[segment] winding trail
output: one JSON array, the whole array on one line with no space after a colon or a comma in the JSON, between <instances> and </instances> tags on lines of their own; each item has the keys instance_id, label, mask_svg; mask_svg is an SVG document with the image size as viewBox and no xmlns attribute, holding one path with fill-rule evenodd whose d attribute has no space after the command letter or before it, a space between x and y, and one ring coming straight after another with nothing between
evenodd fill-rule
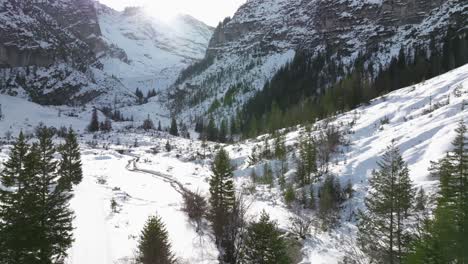
<instances>
[{"instance_id":1,"label":"winding trail","mask_svg":"<svg viewBox=\"0 0 468 264\"><path fill-rule=\"evenodd\" d=\"M183 196L190 191L183 186L183 184L176 180L173 176L156 171L145 169L141 169L137 167L137 164L139 160L139 157L138 157L131 160L130 160L126 166L126 169L133 172L139 172L149 174L153 176L155 178L161 179L166 182L170 184L172 188Z\"/></svg>"}]
</instances>

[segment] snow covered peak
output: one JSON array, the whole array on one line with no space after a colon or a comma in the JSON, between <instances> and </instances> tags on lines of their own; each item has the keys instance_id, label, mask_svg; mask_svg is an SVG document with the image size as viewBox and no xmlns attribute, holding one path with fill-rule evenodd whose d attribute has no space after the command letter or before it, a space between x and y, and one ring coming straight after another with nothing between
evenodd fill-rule
<instances>
[{"instance_id":1,"label":"snow covered peak","mask_svg":"<svg viewBox=\"0 0 468 264\"><path fill-rule=\"evenodd\" d=\"M146 89L155 88L159 90L163 90L173 83L181 70L204 56L213 29L192 17L185 15L176 16L173 20L165 22L148 14L141 8L128 8L121 12L116 11L101 5L98 9L98 19L103 36L109 45L124 52L126 56L116 56L115 52L101 57L105 71L121 79L130 89L141 88Z\"/></svg>"}]
</instances>

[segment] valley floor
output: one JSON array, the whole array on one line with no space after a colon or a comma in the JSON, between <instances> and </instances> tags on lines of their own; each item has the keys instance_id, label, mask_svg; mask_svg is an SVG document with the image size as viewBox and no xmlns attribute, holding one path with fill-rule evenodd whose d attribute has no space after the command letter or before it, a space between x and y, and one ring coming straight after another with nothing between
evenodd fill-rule
<instances>
[{"instance_id":1,"label":"valley floor","mask_svg":"<svg viewBox=\"0 0 468 264\"><path fill-rule=\"evenodd\" d=\"M199 155L204 152L200 141L169 137L165 134L151 133L123 133L113 132L93 139L88 133L81 136L84 176L83 182L75 188L75 196L70 204L75 212L75 240L66 263L73 264L89 263L94 264L129 263L135 251L142 226L149 215L158 214L166 224L175 255L187 263L217 263L218 253L208 228L199 234L181 209L183 201L179 184L188 189L208 194L208 179L210 175L210 160L216 149L216 144L209 144L206 160ZM327 234L315 229L304 242L302 250L303 263L337 263L354 244L355 226L353 215L361 208L368 188L368 179L385 149L393 140L400 149L403 157L409 166L411 178L417 187L422 186L432 194L438 181L430 177L428 171L431 162L441 158L450 147L455 134L454 130L461 119L468 120L468 64L460 68L425 82L393 92L353 111L339 115L330 122L348 131L346 138L351 143L332 158L331 170L345 186L350 181L356 194L342 205L341 226ZM0 95L0 99L5 117L0 123L1 136L9 130L15 136L20 130L31 131L40 121L52 126L71 125L82 132L88 122L89 112L83 113L76 117L57 117L57 109L39 106L21 99ZM245 193L249 205L248 215L253 220L261 210L266 210L283 230L289 227L289 218L300 209L291 210L285 205L279 188L276 184L272 187L257 185L254 192ZM240 192L250 186L250 174L253 168L260 172L265 162L269 163L274 167L278 164L273 161L264 161L252 167L247 162L253 146L263 144L263 136L257 139L226 146L235 167L236 185ZM286 145L295 151L300 128L286 135ZM288 181L294 181L294 158L291 151L288 156L290 170L287 174ZM6 160L9 146L2 146L0 153L0 160ZM168 153L164 147L168 140L174 149ZM307 210L301 211L314 218L316 213ZM94 140L98 141L96 147L88 143ZM117 206L111 208L112 200ZM324 123L319 121L317 127ZM138 146L133 146L136 140Z\"/></svg>"}]
</instances>

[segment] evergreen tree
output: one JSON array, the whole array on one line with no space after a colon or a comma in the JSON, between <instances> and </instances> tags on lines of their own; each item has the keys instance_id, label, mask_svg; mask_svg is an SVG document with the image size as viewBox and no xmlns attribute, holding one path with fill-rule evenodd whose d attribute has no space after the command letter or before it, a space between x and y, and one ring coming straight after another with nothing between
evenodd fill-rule
<instances>
[{"instance_id":1,"label":"evergreen tree","mask_svg":"<svg viewBox=\"0 0 468 264\"><path fill-rule=\"evenodd\" d=\"M413 245L413 250L406 259L406 263L413 263L417 264L430 263L466 263L468 260L468 251L467 253L468 244L468 144L466 135L467 129L462 120L456 130L457 135L453 143L454 149L444 158L437 163L435 163L431 169L433 174L438 176L440 180L440 195L434 215L434 220L425 223L422 234Z\"/></svg>"},{"instance_id":2,"label":"evergreen tree","mask_svg":"<svg viewBox=\"0 0 468 264\"><path fill-rule=\"evenodd\" d=\"M161 123L162 122L158 121L158 126L157 130L160 131L162 131Z\"/></svg>"},{"instance_id":3,"label":"evergreen tree","mask_svg":"<svg viewBox=\"0 0 468 264\"><path fill-rule=\"evenodd\" d=\"M218 141L222 143L228 142L227 141L227 135L228 133L227 128L227 124L226 120L223 119L220 126L219 131Z\"/></svg>"},{"instance_id":4,"label":"evergreen tree","mask_svg":"<svg viewBox=\"0 0 468 264\"><path fill-rule=\"evenodd\" d=\"M168 233L166 229L164 224L160 218L156 216L151 216L147 221L144 227L140 236L137 255L136 259L137 263L144 264L171 264L176 263L176 259L174 255L171 250L171 245L169 240Z\"/></svg>"},{"instance_id":5,"label":"evergreen tree","mask_svg":"<svg viewBox=\"0 0 468 264\"><path fill-rule=\"evenodd\" d=\"M360 212L360 216L358 242L362 250L373 260L379 263L402 263L402 260L408 250L408 243L405 231L405 220L408 216L408 210L410 209L413 198L412 185L409 176L409 172L406 164L399 153L399 149L393 144L387 148L387 150L383 157L381 162L378 161L379 171L373 171L373 176L369 181L371 190L365 200L368 211L367 213Z\"/></svg>"},{"instance_id":6,"label":"evergreen tree","mask_svg":"<svg viewBox=\"0 0 468 264\"><path fill-rule=\"evenodd\" d=\"M287 264L291 262L287 253L287 245L280 232L277 227L275 222L271 221L269 215L264 211L263 211L258 222L253 222L248 226L245 241L245 248L243 255L242 263L249 264Z\"/></svg>"},{"instance_id":7,"label":"evergreen tree","mask_svg":"<svg viewBox=\"0 0 468 264\"><path fill-rule=\"evenodd\" d=\"M39 142L33 145L31 152L38 157L37 171L33 185L35 188L34 193L38 193L38 200L36 201L37 209L35 215L40 230L36 236L40 246L39 247L38 258L41 263L60 263L64 261L68 249L73 241L72 234L73 229L72 226L73 213L68 207L72 195L67 189L57 187L60 180L57 176L57 161L53 160L56 150L52 142L52 135L48 130L44 129L39 135Z\"/></svg>"},{"instance_id":8,"label":"evergreen tree","mask_svg":"<svg viewBox=\"0 0 468 264\"><path fill-rule=\"evenodd\" d=\"M142 127L145 131L152 130L154 129L154 125L153 122L150 117L148 113L148 115L147 117L144 121L142 125Z\"/></svg>"},{"instance_id":9,"label":"evergreen tree","mask_svg":"<svg viewBox=\"0 0 468 264\"><path fill-rule=\"evenodd\" d=\"M27 165L29 157L28 156L29 147L22 132L21 132L11 151L9 158L4 164L4 168L0 175L1 184L5 188L0 188L0 263L10 264L11 263L33 263L37 256L36 243L33 239L37 230L31 215L31 205L35 204L36 198L30 191L32 181L30 171Z\"/></svg>"},{"instance_id":10,"label":"evergreen tree","mask_svg":"<svg viewBox=\"0 0 468 264\"><path fill-rule=\"evenodd\" d=\"M144 96L142 92L138 87L135 91L135 95L137 98L137 103L139 104L143 104L145 100L144 101Z\"/></svg>"},{"instance_id":11,"label":"evergreen tree","mask_svg":"<svg viewBox=\"0 0 468 264\"><path fill-rule=\"evenodd\" d=\"M213 141L213 142L218 140L218 130L216 127L216 125L213 118L211 116L208 125L206 129L207 139L209 141Z\"/></svg>"},{"instance_id":12,"label":"evergreen tree","mask_svg":"<svg viewBox=\"0 0 468 264\"><path fill-rule=\"evenodd\" d=\"M311 175L317 173L317 152L314 141L310 133L310 128L307 128L305 132L301 134L299 145L299 154L297 162L297 176L299 181L302 186L312 183ZM318 180L317 178L313 180Z\"/></svg>"},{"instance_id":13,"label":"evergreen tree","mask_svg":"<svg viewBox=\"0 0 468 264\"><path fill-rule=\"evenodd\" d=\"M179 135L176 119L174 118L172 118L171 125L169 133L174 136L179 136Z\"/></svg>"},{"instance_id":14,"label":"evergreen tree","mask_svg":"<svg viewBox=\"0 0 468 264\"><path fill-rule=\"evenodd\" d=\"M319 201L319 216L322 221L322 229L326 230L334 226L338 220L339 214L339 206L342 201L341 192L341 187L339 182L332 174L326 177L322 187L320 190Z\"/></svg>"},{"instance_id":15,"label":"evergreen tree","mask_svg":"<svg viewBox=\"0 0 468 264\"><path fill-rule=\"evenodd\" d=\"M93 108L92 116L90 124L88 126L88 131L90 132L94 132L99 131L99 123L97 109L95 108Z\"/></svg>"},{"instance_id":16,"label":"evergreen tree","mask_svg":"<svg viewBox=\"0 0 468 264\"><path fill-rule=\"evenodd\" d=\"M82 180L83 176L80 150L76 135L72 128L69 128L68 132L65 139L65 143L59 147L59 152L62 157L59 167L58 173L60 176L60 183L61 187L71 190L72 184L78 185Z\"/></svg>"},{"instance_id":17,"label":"evergreen tree","mask_svg":"<svg viewBox=\"0 0 468 264\"><path fill-rule=\"evenodd\" d=\"M110 132L112 129L112 123L108 117L107 116L104 122L100 124L100 130L106 132Z\"/></svg>"},{"instance_id":18,"label":"evergreen tree","mask_svg":"<svg viewBox=\"0 0 468 264\"><path fill-rule=\"evenodd\" d=\"M211 169L212 171L212 175L209 182L210 186L210 197L209 201L211 206L209 216L218 245L222 246L223 242L223 235L227 226L230 214L232 213L235 201L235 194L233 178L233 169L230 163L230 159L228 153L222 148L216 155Z\"/></svg>"}]
</instances>

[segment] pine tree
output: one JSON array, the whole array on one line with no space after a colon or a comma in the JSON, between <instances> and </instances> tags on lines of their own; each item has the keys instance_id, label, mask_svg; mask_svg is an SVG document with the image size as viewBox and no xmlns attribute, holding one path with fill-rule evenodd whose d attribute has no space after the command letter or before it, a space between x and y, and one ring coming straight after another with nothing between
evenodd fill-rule
<instances>
[{"instance_id":1,"label":"pine tree","mask_svg":"<svg viewBox=\"0 0 468 264\"><path fill-rule=\"evenodd\" d=\"M161 123L162 122L158 121L158 126L157 130L160 131L162 131Z\"/></svg>"},{"instance_id":2,"label":"pine tree","mask_svg":"<svg viewBox=\"0 0 468 264\"><path fill-rule=\"evenodd\" d=\"M65 139L65 143L59 147L59 152L62 157L59 167L58 173L60 176L60 187L71 190L72 184L78 185L82 180L83 176L80 150L76 135L72 128L69 128L68 132Z\"/></svg>"},{"instance_id":3,"label":"pine tree","mask_svg":"<svg viewBox=\"0 0 468 264\"><path fill-rule=\"evenodd\" d=\"M142 127L145 131L149 130L153 130L154 129L154 125L153 122L150 117L149 115L149 113L147 117L144 121L142 125Z\"/></svg>"},{"instance_id":4,"label":"pine tree","mask_svg":"<svg viewBox=\"0 0 468 264\"><path fill-rule=\"evenodd\" d=\"M37 230L31 216L31 206L35 204L36 198L30 190L32 181L29 167L27 163L30 158L28 154L29 147L22 132L21 132L11 151L9 159L4 164L4 168L0 175L0 181L4 188L0 188L0 263L36 263L32 261L36 258L35 241L32 239Z\"/></svg>"},{"instance_id":5,"label":"pine tree","mask_svg":"<svg viewBox=\"0 0 468 264\"><path fill-rule=\"evenodd\" d=\"M211 117L208 124L207 129L206 127L207 139L209 141L213 141L213 142L218 140L218 130L216 127L216 125L213 118Z\"/></svg>"},{"instance_id":6,"label":"pine tree","mask_svg":"<svg viewBox=\"0 0 468 264\"><path fill-rule=\"evenodd\" d=\"M179 136L179 135L176 119L174 118L172 118L171 125L169 133L174 136Z\"/></svg>"},{"instance_id":7,"label":"pine tree","mask_svg":"<svg viewBox=\"0 0 468 264\"><path fill-rule=\"evenodd\" d=\"M219 131L218 141L222 143L228 142L227 141L227 135L228 133L227 128L227 124L226 120L222 120Z\"/></svg>"},{"instance_id":8,"label":"pine tree","mask_svg":"<svg viewBox=\"0 0 468 264\"><path fill-rule=\"evenodd\" d=\"M330 175L325 178L322 188L320 189L319 202L319 216L322 221L322 229L327 230L335 225L338 220L339 214L339 206L342 200L341 193L341 187L339 181L332 175Z\"/></svg>"},{"instance_id":9,"label":"pine tree","mask_svg":"<svg viewBox=\"0 0 468 264\"><path fill-rule=\"evenodd\" d=\"M230 163L230 159L228 153L222 148L216 155L211 169L212 171L212 175L209 182L210 186L210 197L209 201L211 206L210 213L210 218L217 243L221 245L224 231L228 222L229 216L232 212L235 201L235 194L233 178L233 169Z\"/></svg>"},{"instance_id":10,"label":"pine tree","mask_svg":"<svg viewBox=\"0 0 468 264\"><path fill-rule=\"evenodd\" d=\"M302 186L312 183L311 175L317 173L317 152L314 141L310 133L310 128L307 128L305 132L301 134L299 145L299 154L297 162L297 176L299 181ZM318 178L313 179L318 181Z\"/></svg>"},{"instance_id":11,"label":"pine tree","mask_svg":"<svg viewBox=\"0 0 468 264\"><path fill-rule=\"evenodd\" d=\"M144 227L140 236L137 255L136 259L137 263L144 264L171 264L176 263L176 259L174 255L171 250L171 245L169 240L168 233L162 220L157 216L151 216L147 221Z\"/></svg>"},{"instance_id":12,"label":"pine tree","mask_svg":"<svg viewBox=\"0 0 468 264\"><path fill-rule=\"evenodd\" d=\"M37 207L35 213L38 226L40 231L36 235L39 246L38 258L41 263L60 263L64 261L68 249L73 241L72 234L73 229L72 225L73 213L68 207L72 195L68 190L58 187L58 182L61 182L60 178L57 179L57 161L53 160L56 150L52 142L52 135L49 130L44 129L39 135L39 142L33 145L31 152L38 156L38 168L34 183L35 188L34 193L38 193L38 199L36 202Z\"/></svg>"},{"instance_id":13,"label":"pine tree","mask_svg":"<svg viewBox=\"0 0 468 264\"><path fill-rule=\"evenodd\" d=\"M387 150L383 157L381 162L378 161L379 171L373 171L373 176L369 181L371 190L365 200L368 211L367 213L360 212L360 216L358 242L362 250L373 260L379 263L402 263L402 259L408 250L408 245L405 232L405 220L408 216L408 210L410 209L413 198L412 185L409 176L409 172L406 164L399 153L399 149L393 144L387 148Z\"/></svg>"},{"instance_id":14,"label":"pine tree","mask_svg":"<svg viewBox=\"0 0 468 264\"><path fill-rule=\"evenodd\" d=\"M269 215L264 211L263 211L258 222L253 222L248 227L245 242L245 249L243 253L242 263L249 264L286 264L291 263L287 253L287 245L280 232L277 227L275 222L271 221Z\"/></svg>"},{"instance_id":15,"label":"pine tree","mask_svg":"<svg viewBox=\"0 0 468 264\"><path fill-rule=\"evenodd\" d=\"M90 132L94 132L99 131L99 123L97 109L95 108L93 108L92 117L90 124L88 126L88 131Z\"/></svg>"},{"instance_id":16,"label":"pine tree","mask_svg":"<svg viewBox=\"0 0 468 264\"><path fill-rule=\"evenodd\" d=\"M440 181L440 186L439 197L433 220L425 223L422 234L413 245L413 250L406 260L406 263L413 263L417 264L430 263L466 263L468 260L468 242L466 238L468 237L468 144L466 135L467 129L462 120L456 130L457 135L453 143L454 149L444 158L438 162L433 164L431 170L433 174L439 177Z\"/></svg>"},{"instance_id":17,"label":"pine tree","mask_svg":"<svg viewBox=\"0 0 468 264\"><path fill-rule=\"evenodd\" d=\"M105 121L100 124L100 130L104 132L110 132L112 129L112 123L110 119L111 118L106 117Z\"/></svg>"}]
</instances>

